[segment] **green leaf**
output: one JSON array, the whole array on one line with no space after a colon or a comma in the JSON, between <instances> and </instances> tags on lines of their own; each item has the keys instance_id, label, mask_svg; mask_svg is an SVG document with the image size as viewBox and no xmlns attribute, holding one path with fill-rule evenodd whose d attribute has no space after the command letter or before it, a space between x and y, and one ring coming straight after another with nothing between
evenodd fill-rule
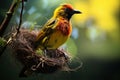
<instances>
[{"instance_id":1,"label":"green leaf","mask_svg":"<svg viewBox=\"0 0 120 80\"><path fill-rule=\"evenodd\" d=\"M6 44L6 40L5 39L0 37L0 48L5 46Z\"/></svg>"}]
</instances>

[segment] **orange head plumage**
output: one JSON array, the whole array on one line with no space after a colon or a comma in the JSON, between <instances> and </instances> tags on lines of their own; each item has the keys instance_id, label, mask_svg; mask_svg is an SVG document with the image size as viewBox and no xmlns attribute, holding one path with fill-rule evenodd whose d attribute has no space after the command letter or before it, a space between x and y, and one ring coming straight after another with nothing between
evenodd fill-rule
<instances>
[{"instance_id":1,"label":"orange head plumage","mask_svg":"<svg viewBox=\"0 0 120 80\"><path fill-rule=\"evenodd\" d=\"M62 17L68 20L70 20L70 18L71 18L73 14L80 14L81 12L77 10L74 10L72 6L73 5L68 4L64 4L55 9L54 14L53 18L54 16L55 18L58 17Z\"/></svg>"}]
</instances>

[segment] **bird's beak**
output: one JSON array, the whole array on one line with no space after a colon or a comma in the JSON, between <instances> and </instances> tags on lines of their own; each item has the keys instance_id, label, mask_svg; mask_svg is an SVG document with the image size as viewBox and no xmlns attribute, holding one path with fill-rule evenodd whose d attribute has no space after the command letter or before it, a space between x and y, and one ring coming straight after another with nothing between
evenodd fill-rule
<instances>
[{"instance_id":1,"label":"bird's beak","mask_svg":"<svg viewBox=\"0 0 120 80\"><path fill-rule=\"evenodd\" d=\"M74 10L73 13L76 14L82 14L82 12L77 10Z\"/></svg>"}]
</instances>

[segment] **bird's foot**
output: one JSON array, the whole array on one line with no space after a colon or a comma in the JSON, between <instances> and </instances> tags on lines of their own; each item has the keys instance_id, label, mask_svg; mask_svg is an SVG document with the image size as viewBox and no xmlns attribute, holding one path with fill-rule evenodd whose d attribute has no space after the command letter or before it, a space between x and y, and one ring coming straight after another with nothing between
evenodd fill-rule
<instances>
[{"instance_id":1,"label":"bird's foot","mask_svg":"<svg viewBox=\"0 0 120 80\"><path fill-rule=\"evenodd\" d=\"M44 57L47 57L47 51L49 50L46 49L42 51L44 52L43 53Z\"/></svg>"}]
</instances>

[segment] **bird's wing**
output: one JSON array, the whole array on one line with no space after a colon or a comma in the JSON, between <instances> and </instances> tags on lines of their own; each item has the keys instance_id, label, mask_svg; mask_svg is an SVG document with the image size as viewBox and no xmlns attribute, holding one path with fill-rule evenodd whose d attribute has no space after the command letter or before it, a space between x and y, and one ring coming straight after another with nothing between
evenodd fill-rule
<instances>
[{"instance_id":1,"label":"bird's wing","mask_svg":"<svg viewBox=\"0 0 120 80\"><path fill-rule=\"evenodd\" d=\"M49 20L48 20L46 24L43 26L43 30L50 29L48 28L54 29L56 27L54 27L56 24L58 20L53 18Z\"/></svg>"},{"instance_id":2,"label":"bird's wing","mask_svg":"<svg viewBox=\"0 0 120 80\"><path fill-rule=\"evenodd\" d=\"M36 39L36 44L40 44L43 43L48 39L49 35L51 35L54 31L56 29L54 29L56 25L57 22L59 22L55 19L52 19L48 20L48 21L43 27L40 31Z\"/></svg>"},{"instance_id":3,"label":"bird's wing","mask_svg":"<svg viewBox=\"0 0 120 80\"><path fill-rule=\"evenodd\" d=\"M48 20L48 22L43 26L42 31L43 31L47 34L50 34L54 29L57 22L57 19L52 19Z\"/></svg>"}]
</instances>

